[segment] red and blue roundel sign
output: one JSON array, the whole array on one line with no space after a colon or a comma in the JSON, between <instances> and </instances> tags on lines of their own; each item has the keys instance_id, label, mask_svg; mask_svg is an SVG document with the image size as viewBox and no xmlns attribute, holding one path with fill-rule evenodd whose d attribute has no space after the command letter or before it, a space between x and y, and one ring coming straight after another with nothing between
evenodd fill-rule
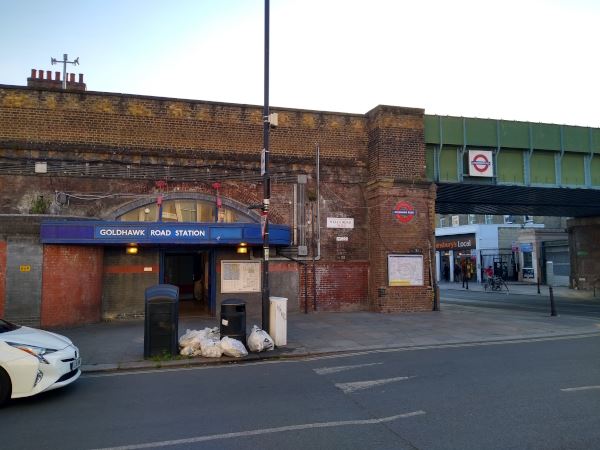
<instances>
[{"instance_id":1,"label":"red and blue roundel sign","mask_svg":"<svg viewBox=\"0 0 600 450\"><path fill-rule=\"evenodd\" d=\"M411 221L416 215L416 211L413 205L408 202L404 201L399 201L396 205L393 213L398 221L402 223L407 223Z\"/></svg>"},{"instance_id":2,"label":"red and blue roundel sign","mask_svg":"<svg viewBox=\"0 0 600 450\"><path fill-rule=\"evenodd\" d=\"M469 176L486 177L492 177L494 173L493 166L493 151L485 151L469 150Z\"/></svg>"}]
</instances>

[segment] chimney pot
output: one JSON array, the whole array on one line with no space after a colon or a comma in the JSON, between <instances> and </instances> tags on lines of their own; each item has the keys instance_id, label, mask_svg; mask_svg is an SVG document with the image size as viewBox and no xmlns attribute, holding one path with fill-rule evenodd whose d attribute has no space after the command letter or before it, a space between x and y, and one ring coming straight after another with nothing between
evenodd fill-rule
<instances>
[{"instance_id":1,"label":"chimney pot","mask_svg":"<svg viewBox=\"0 0 600 450\"><path fill-rule=\"evenodd\" d=\"M56 81L60 81L61 79L61 75L59 71L55 71L55 79Z\"/></svg>"},{"instance_id":2,"label":"chimney pot","mask_svg":"<svg viewBox=\"0 0 600 450\"><path fill-rule=\"evenodd\" d=\"M38 70L38 77L41 81L42 80L44 79L44 74L43 70Z\"/></svg>"},{"instance_id":3,"label":"chimney pot","mask_svg":"<svg viewBox=\"0 0 600 450\"><path fill-rule=\"evenodd\" d=\"M52 80L52 73L49 69L47 72L46 70L46 79L48 80Z\"/></svg>"},{"instance_id":4,"label":"chimney pot","mask_svg":"<svg viewBox=\"0 0 600 450\"><path fill-rule=\"evenodd\" d=\"M83 84L84 82L84 74L81 74L80 72L79 77L79 83Z\"/></svg>"},{"instance_id":5,"label":"chimney pot","mask_svg":"<svg viewBox=\"0 0 600 450\"><path fill-rule=\"evenodd\" d=\"M70 73L69 76L69 81L70 83L74 83L75 81L75 75L74 73Z\"/></svg>"},{"instance_id":6,"label":"chimney pot","mask_svg":"<svg viewBox=\"0 0 600 450\"><path fill-rule=\"evenodd\" d=\"M31 69L31 78L36 78L37 74L37 70L35 69Z\"/></svg>"}]
</instances>

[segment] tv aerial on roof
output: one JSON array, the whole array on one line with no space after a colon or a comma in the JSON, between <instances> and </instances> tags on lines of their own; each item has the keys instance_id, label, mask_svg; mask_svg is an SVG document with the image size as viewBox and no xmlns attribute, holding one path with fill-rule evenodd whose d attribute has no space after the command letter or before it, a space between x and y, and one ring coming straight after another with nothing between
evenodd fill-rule
<instances>
[{"instance_id":1,"label":"tv aerial on roof","mask_svg":"<svg viewBox=\"0 0 600 450\"><path fill-rule=\"evenodd\" d=\"M79 57L76 58L72 61L68 61L68 54L63 54L63 60L58 60L55 58L51 58L51 64L54 65L58 63L62 63L63 65L63 70L62 89L66 89L67 82L66 65L68 64L79 65Z\"/></svg>"}]
</instances>

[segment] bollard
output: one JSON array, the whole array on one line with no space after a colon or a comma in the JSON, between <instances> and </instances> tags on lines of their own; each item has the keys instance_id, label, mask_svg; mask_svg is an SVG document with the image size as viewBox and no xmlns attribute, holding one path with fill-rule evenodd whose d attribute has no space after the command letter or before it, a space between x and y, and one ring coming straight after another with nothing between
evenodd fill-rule
<instances>
[{"instance_id":1,"label":"bollard","mask_svg":"<svg viewBox=\"0 0 600 450\"><path fill-rule=\"evenodd\" d=\"M552 286L549 286L550 305L551 311L551 316L557 316L557 314L554 299L553 290Z\"/></svg>"}]
</instances>

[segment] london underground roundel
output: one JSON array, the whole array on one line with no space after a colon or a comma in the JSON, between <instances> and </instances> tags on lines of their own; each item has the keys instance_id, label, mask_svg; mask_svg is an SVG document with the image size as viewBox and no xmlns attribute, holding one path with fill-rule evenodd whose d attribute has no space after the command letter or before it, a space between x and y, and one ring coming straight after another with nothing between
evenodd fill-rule
<instances>
[{"instance_id":1,"label":"london underground roundel","mask_svg":"<svg viewBox=\"0 0 600 450\"><path fill-rule=\"evenodd\" d=\"M493 152L489 151L469 150L469 176L492 177L494 173L493 168Z\"/></svg>"},{"instance_id":2,"label":"london underground roundel","mask_svg":"<svg viewBox=\"0 0 600 450\"><path fill-rule=\"evenodd\" d=\"M402 223L407 223L411 221L415 217L416 213L414 206L408 202L404 201L399 201L396 205L393 213L398 221Z\"/></svg>"}]
</instances>

